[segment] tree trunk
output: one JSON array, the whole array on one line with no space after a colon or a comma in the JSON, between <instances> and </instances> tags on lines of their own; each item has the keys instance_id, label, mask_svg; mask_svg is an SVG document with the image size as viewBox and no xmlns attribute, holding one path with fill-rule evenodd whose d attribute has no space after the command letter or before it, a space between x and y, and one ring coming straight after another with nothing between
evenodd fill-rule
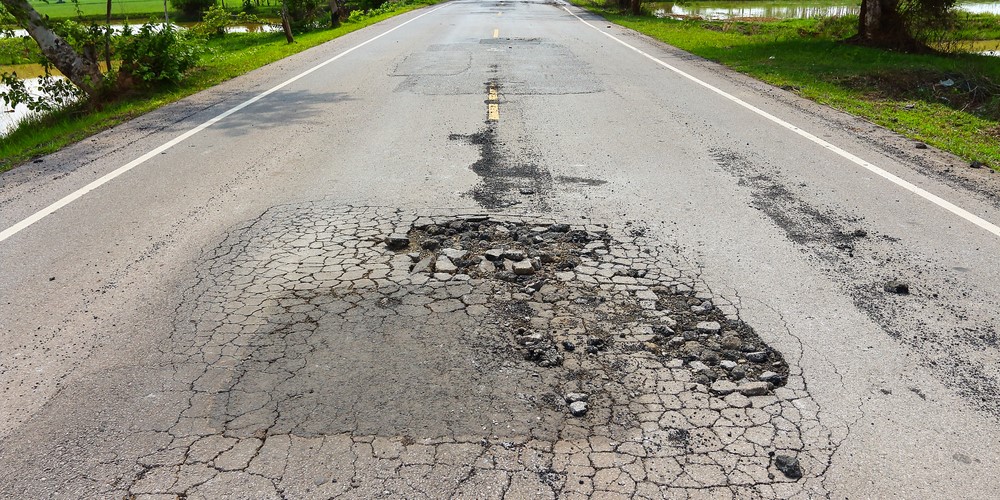
<instances>
[{"instance_id":1,"label":"tree trunk","mask_svg":"<svg viewBox=\"0 0 1000 500\"><path fill-rule=\"evenodd\" d=\"M111 25L112 7L112 0L107 0L106 4L105 47L105 60L106 66L105 71L110 72L112 67L111 54L111 35L112 29Z\"/></svg>"},{"instance_id":2,"label":"tree trunk","mask_svg":"<svg viewBox=\"0 0 1000 500\"><path fill-rule=\"evenodd\" d=\"M329 0L329 4L331 13L331 28L336 28L340 26L340 8L338 0Z\"/></svg>"},{"instance_id":3,"label":"tree trunk","mask_svg":"<svg viewBox=\"0 0 1000 500\"><path fill-rule=\"evenodd\" d=\"M642 13L641 4L641 0L630 0L630 11L632 15L641 15Z\"/></svg>"},{"instance_id":4,"label":"tree trunk","mask_svg":"<svg viewBox=\"0 0 1000 500\"><path fill-rule=\"evenodd\" d=\"M859 44L911 52L925 50L925 46L915 40L899 10L899 0L862 0L859 16L858 29L858 34L848 40Z\"/></svg>"},{"instance_id":5,"label":"tree trunk","mask_svg":"<svg viewBox=\"0 0 1000 500\"><path fill-rule=\"evenodd\" d=\"M292 32L288 18L287 8L282 4L281 14L281 18L282 26L286 40L288 44L294 43L293 33Z\"/></svg>"},{"instance_id":6,"label":"tree trunk","mask_svg":"<svg viewBox=\"0 0 1000 500\"><path fill-rule=\"evenodd\" d=\"M88 59L77 53L73 47L47 27L45 22L26 0L0 0L0 2L15 19L20 26L24 28L39 46L43 55L74 84L90 96L97 96L103 89L103 75L96 59Z\"/></svg>"}]
</instances>

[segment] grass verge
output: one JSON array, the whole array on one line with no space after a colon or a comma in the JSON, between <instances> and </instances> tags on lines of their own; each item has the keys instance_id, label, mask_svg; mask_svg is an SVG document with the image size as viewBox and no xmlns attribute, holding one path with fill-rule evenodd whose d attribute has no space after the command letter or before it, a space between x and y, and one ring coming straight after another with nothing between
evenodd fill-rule
<instances>
[{"instance_id":1,"label":"grass verge","mask_svg":"<svg viewBox=\"0 0 1000 500\"><path fill-rule=\"evenodd\" d=\"M141 95L130 96L97 109L71 108L24 120L15 130L0 140L0 172L6 171L36 157L54 152L65 146L170 103L273 62L400 14L428 5L435 4L437 0L418 0L390 12L345 23L339 28L314 31L296 35L294 44L286 44L283 33L234 33L207 41L209 50L202 58L198 67L189 73L179 86Z\"/></svg>"},{"instance_id":2,"label":"grass verge","mask_svg":"<svg viewBox=\"0 0 1000 500\"><path fill-rule=\"evenodd\" d=\"M913 139L1000 170L1000 59L976 54L905 54L845 44L839 41L851 35L856 18L735 22L661 19L649 16L625 16L607 10L586 0L576 0L578 4L616 23L812 100L864 118ZM1000 16L970 16L977 22L959 26L970 39L993 36L995 27L1000 25ZM977 33L974 28L980 25L988 28L988 33ZM993 22L984 22L985 17L990 17Z\"/></svg>"}]
</instances>

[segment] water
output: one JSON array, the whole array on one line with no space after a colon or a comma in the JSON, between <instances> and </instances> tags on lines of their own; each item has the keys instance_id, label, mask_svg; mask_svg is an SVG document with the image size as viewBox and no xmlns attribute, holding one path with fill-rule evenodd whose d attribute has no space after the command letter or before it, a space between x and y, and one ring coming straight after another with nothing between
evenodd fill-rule
<instances>
[{"instance_id":1,"label":"water","mask_svg":"<svg viewBox=\"0 0 1000 500\"><path fill-rule=\"evenodd\" d=\"M281 26L277 24L243 24L230 26L226 28L226 33L241 33L272 32L277 32L282 30ZM25 37L29 36L26 30L20 29L12 30L12 37ZM174 24L174 28L187 29L198 23L182 23L178 24ZM124 25L111 25L113 32L117 34L122 32ZM141 27L141 24L132 24L131 27L134 31ZM153 25L158 29L162 29L163 24ZM6 36L5 34L0 34L0 38Z\"/></svg>"},{"instance_id":2,"label":"water","mask_svg":"<svg viewBox=\"0 0 1000 500\"><path fill-rule=\"evenodd\" d=\"M19 122L32 114L28 109L26 105L21 104L12 108L2 101L0 101L0 137L4 136L9 132L14 129ZM35 96L39 96L43 94L39 89L40 78L32 77L23 80L29 93ZM7 90L7 86L0 84L0 92ZM17 74L21 75L20 70Z\"/></svg>"},{"instance_id":3,"label":"water","mask_svg":"<svg viewBox=\"0 0 1000 500\"><path fill-rule=\"evenodd\" d=\"M725 20L747 18L767 18L776 19L834 17L859 14L860 2L816 1L807 0L795 2L768 2L764 1L728 2L654 3L646 4L657 17L669 17L681 19L695 17L712 20ZM956 7L959 11L973 13L984 13L1000 15L1000 1L991 3L959 3Z\"/></svg>"}]
</instances>

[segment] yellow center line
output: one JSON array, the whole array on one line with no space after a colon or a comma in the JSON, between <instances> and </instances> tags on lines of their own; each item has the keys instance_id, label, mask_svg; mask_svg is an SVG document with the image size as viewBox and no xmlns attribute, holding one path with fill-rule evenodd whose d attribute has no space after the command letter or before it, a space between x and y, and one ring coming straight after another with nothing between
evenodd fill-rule
<instances>
[{"instance_id":1,"label":"yellow center line","mask_svg":"<svg viewBox=\"0 0 1000 500\"><path fill-rule=\"evenodd\" d=\"M498 29L494 29L493 34L493 38L495 39L499 37L499 29L497 28Z\"/></svg>"},{"instance_id":2,"label":"yellow center line","mask_svg":"<svg viewBox=\"0 0 1000 500\"><path fill-rule=\"evenodd\" d=\"M494 122L499 120L499 99L497 90L495 84L491 82L488 87L488 97L487 102L488 106L487 108L488 114L487 121L491 121Z\"/></svg>"}]
</instances>

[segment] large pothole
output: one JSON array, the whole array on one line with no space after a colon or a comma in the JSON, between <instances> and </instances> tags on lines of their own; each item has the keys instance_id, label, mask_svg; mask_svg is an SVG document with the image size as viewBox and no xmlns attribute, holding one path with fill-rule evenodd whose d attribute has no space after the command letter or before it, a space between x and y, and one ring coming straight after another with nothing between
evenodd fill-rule
<instances>
[{"instance_id":1,"label":"large pothole","mask_svg":"<svg viewBox=\"0 0 1000 500\"><path fill-rule=\"evenodd\" d=\"M172 445L143 460L147 467L129 492L212 496L219 492L295 496L413 497L634 496L788 497L823 493L822 476L833 450L832 437L795 370L738 317L736 308L710 293L694 274L671 262L677 256L635 232L516 216L455 215L423 216L387 209L310 204L278 207L233 234L206 260L166 352L193 393L170 433Z\"/></svg>"}]
</instances>

